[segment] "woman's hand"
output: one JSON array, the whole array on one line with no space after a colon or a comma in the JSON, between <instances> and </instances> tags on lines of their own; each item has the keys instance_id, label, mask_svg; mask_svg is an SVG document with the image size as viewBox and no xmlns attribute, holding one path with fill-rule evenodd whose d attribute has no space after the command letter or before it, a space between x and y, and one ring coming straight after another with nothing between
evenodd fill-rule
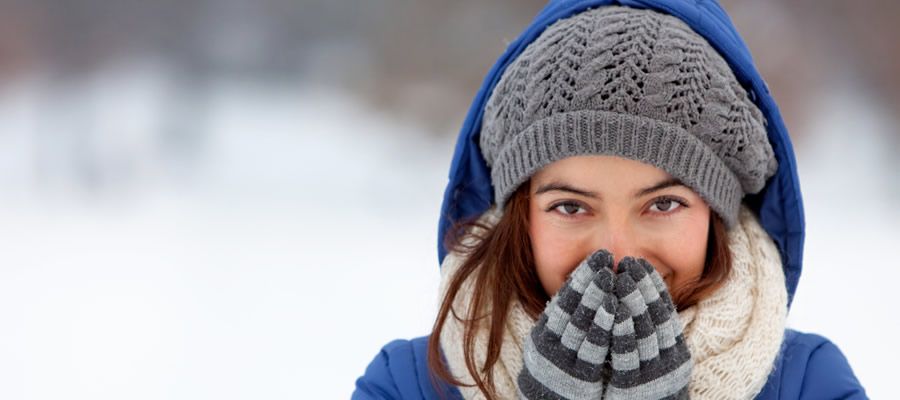
<instances>
[{"instance_id":1,"label":"woman's hand","mask_svg":"<svg viewBox=\"0 0 900 400\"><path fill-rule=\"evenodd\" d=\"M672 398L686 399L692 364L690 354L683 337L681 324L665 283L652 265L645 260L626 257L619 262L615 285L615 291L618 303L611 342L611 359L612 373L603 399L668 399Z\"/></svg>"},{"instance_id":2,"label":"woman's hand","mask_svg":"<svg viewBox=\"0 0 900 400\"><path fill-rule=\"evenodd\" d=\"M663 280L648 262L627 257L620 261L617 274L612 271L613 257L604 250L598 250L582 262L559 291L551 300L527 339L523 355L523 368L518 377L520 397L530 399L613 399L636 398L647 399L686 398L691 369L690 354L684 342L680 322Z\"/></svg>"},{"instance_id":3,"label":"woman's hand","mask_svg":"<svg viewBox=\"0 0 900 400\"><path fill-rule=\"evenodd\" d=\"M599 399L603 395L604 383L604 368L609 350L617 304L614 289L613 259L609 253L601 250L591 255L578 266L560 290L551 300L525 342L523 357L523 368L518 377L519 398L536 399Z\"/></svg>"}]
</instances>

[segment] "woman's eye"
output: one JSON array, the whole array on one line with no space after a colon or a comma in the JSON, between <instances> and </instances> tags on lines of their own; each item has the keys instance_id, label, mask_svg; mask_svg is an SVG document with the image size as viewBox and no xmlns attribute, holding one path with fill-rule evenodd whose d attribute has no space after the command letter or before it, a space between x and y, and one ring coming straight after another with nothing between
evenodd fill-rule
<instances>
[{"instance_id":1,"label":"woman's eye","mask_svg":"<svg viewBox=\"0 0 900 400\"><path fill-rule=\"evenodd\" d=\"M651 206L651 211L664 213L668 213L682 206L682 204L676 200L669 198L662 198L655 201Z\"/></svg>"},{"instance_id":2,"label":"woman's eye","mask_svg":"<svg viewBox=\"0 0 900 400\"><path fill-rule=\"evenodd\" d=\"M564 203L556 205L552 208L564 215L569 216L586 212L586 210L581 206L575 203Z\"/></svg>"}]
</instances>

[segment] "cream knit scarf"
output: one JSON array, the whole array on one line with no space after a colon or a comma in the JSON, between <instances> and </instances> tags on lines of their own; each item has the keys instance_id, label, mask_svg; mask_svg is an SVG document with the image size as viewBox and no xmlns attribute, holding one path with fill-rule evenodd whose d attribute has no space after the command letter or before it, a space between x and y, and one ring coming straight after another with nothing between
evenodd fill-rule
<instances>
[{"instance_id":1,"label":"cream knit scarf","mask_svg":"<svg viewBox=\"0 0 900 400\"><path fill-rule=\"evenodd\" d=\"M772 369L781 344L785 327L787 298L780 256L773 242L748 209L741 208L740 223L729 231L729 246L732 252L733 269L725 284L708 298L678 314L684 326L684 333L694 363L690 386L690 396L695 399L751 399L762 389ZM493 368L495 386L502 399L516 399L516 378L522 366L522 352L524 339L535 323L524 311L519 303L513 302L506 322L500 356ZM462 351L463 325L451 316L446 323L440 342L451 371L456 378L468 383L474 382L466 368ZM442 264L441 299L443 298L451 277L464 260L459 254L449 253ZM454 310L465 316L471 296L471 278L463 286L454 302ZM487 330L483 328L476 337L475 353L476 365L482 365L486 355ZM465 399L484 399L476 387L459 387ZM488 211L482 218L482 222L494 225L499 217L497 211Z\"/></svg>"}]
</instances>

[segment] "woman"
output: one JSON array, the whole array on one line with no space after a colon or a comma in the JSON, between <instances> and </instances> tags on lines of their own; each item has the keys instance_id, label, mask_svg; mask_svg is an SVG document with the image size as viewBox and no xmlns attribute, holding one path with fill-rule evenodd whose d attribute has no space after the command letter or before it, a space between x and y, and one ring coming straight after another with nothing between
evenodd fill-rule
<instances>
[{"instance_id":1,"label":"woman","mask_svg":"<svg viewBox=\"0 0 900 400\"><path fill-rule=\"evenodd\" d=\"M517 398L583 399L734 398L797 399L865 398L865 394L839 349L823 337L785 329L785 318L800 272L803 231L802 205L791 146L777 110L730 21L715 2L650 1L552 1L498 61L475 100L459 139L442 211L440 256L442 260L441 306L431 336L388 343L357 382L354 398Z\"/></svg>"}]
</instances>

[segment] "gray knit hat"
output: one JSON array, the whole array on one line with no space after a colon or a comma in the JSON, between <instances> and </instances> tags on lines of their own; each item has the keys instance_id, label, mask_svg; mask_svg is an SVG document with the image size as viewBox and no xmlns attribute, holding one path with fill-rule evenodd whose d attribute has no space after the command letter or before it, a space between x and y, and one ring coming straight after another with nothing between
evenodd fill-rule
<instances>
[{"instance_id":1,"label":"gray knit hat","mask_svg":"<svg viewBox=\"0 0 900 400\"><path fill-rule=\"evenodd\" d=\"M678 18L653 11L616 6L607 6L585 11L552 24L508 66L485 105L480 143L482 153L491 170L496 202L501 208L512 193L542 167L555 161L575 155L613 155L640 161L660 168L696 191L730 227L736 223L742 196L760 191L776 170L777 164L767 138L764 117L735 78L729 66L707 42Z\"/></svg>"}]
</instances>

